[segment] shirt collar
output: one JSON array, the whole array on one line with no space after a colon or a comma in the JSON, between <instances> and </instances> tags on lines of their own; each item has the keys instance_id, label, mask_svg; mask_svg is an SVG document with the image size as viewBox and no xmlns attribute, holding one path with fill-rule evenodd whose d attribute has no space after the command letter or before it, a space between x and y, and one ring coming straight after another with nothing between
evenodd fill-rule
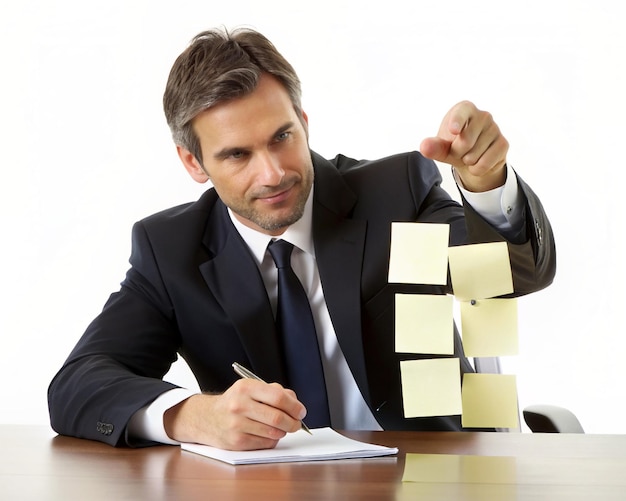
<instances>
[{"instance_id":1,"label":"shirt collar","mask_svg":"<svg viewBox=\"0 0 626 501\"><path fill-rule=\"evenodd\" d=\"M288 227L286 231L278 237L273 237L248 227L241 223L234 215L230 208L228 208L228 213L235 227L249 248L258 264L263 261L268 245L272 239L282 239L287 241L315 258L315 254L312 235L312 218L313 186L305 205L303 216L295 223Z\"/></svg>"}]
</instances>

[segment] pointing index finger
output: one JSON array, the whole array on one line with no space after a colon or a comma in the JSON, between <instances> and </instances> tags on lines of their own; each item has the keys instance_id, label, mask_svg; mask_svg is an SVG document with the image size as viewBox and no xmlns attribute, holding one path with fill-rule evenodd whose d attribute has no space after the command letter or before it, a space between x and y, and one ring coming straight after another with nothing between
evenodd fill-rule
<instances>
[{"instance_id":1,"label":"pointing index finger","mask_svg":"<svg viewBox=\"0 0 626 501\"><path fill-rule=\"evenodd\" d=\"M463 131L468 125L471 118L473 105L467 101L462 101L455 106L450 110L447 122L448 132L456 136L462 133Z\"/></svg>"}]
</instances>

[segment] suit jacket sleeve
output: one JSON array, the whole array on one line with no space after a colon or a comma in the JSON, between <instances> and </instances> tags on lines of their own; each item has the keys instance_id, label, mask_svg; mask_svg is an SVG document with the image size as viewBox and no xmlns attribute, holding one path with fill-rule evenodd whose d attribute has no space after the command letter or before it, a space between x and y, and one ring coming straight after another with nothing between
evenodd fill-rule
<instances>
[{"instance_id":1,"label":"suit jacket sleeve","mask_svg":"<svg viewBox=\"0 0 626 501\"><path fill-rule=\"evenodd\" d=\"M149 403L159 395L175 386L161 380L176 359L179 340L172 309L165 291L159 279L159 272L152 254L149 240L142 224L138 222L133 229L133 249L130 261L132 266L119 292L112 294L100 315L91 323L62 367L50 384L48 396L51 425L58 433L102 441L112 445L130 444L125 432L129 420L136 411Z\"/></svg>"},{"instance_id":2,"label":"suit jacket sleeve","mask_svg":"<svg viewBox=\"0 0 626 501\"><path fill-rule=\"evenodd\" d=\"M508 245L515 291L513 295L518 296L541 290L551 284L556 271L556 252L553 232L547 216L539 199L533 190L517 175L518 184L526 200L523 231L515 239L507 241ZM468 204L464 203L466 222L470 241L483 242L490 242L508 240L490 225Z\"/></svg>"},{"instance_id":3,"label":"suit jacket sleeve","mask_svg":"<svg viewBox=\"0 0 626 501\"><path fill-rule=\"evenodd\" d=\"M355 160L340 154L331 161L348 181L355 192L359 194L359 217L380 218L387 225L392 221L406 221L411 220L420 222L445 223L450 225L450 245L460 245L501 241L506 241L508 245L516 296L538 291L548 286L552 281L556 271L556 253L552 229L547 216L539 199L530 187L517 175L517 181L525 199L524 222L523 230L512 238L499 232L485 220L464 200L462 209L441 186L441 176L434 162L425 158L416 151L373 162ZM408 183L405 190L402 183Z\"/></svg>"}]
</instances>

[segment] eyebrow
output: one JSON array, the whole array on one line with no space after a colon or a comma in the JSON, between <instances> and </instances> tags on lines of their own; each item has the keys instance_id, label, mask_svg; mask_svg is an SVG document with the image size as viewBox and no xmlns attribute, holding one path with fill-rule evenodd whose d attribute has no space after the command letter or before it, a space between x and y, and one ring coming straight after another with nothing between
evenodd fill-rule
<instances>
[{"instance_id":1,"label":"eyebrow","mask_svg":"<svg viewBox=\"0 0 626 501\"><path fill-rule=\"evenodd\" d=\"M223 160L236 153L249 151L251 147L240 147L234 146L232 147L226 147L220 150L213 154L213 158L217 160ZM292 128L294 125L294 121L290 121L279 127L271 136L273 138Z\"/></svg>"}]
</instances>

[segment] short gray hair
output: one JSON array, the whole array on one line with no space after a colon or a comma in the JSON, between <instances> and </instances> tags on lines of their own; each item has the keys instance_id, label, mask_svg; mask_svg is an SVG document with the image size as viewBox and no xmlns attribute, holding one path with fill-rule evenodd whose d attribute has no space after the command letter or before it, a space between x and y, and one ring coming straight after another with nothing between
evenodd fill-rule
<instances>
[{"instance_id":1,"label":"short gray hair","mask_svg":"<svg viewBox=\"0 0 626 501\"><path fill-rule=\"evenodd\" d=\"M302 117L300 80L292 66L266 37L258 32L250 29L242 28L230 32L217 29L202 32L195 36L188 47L176 60L170 72L163 98L164 111L174 142L190 151L202 165L202 155L198 137L193 129L193 119L200 113L220 103L246 95L254 91L262 74L267 73L278 79L285 88L299 117Z\"/></svg>"}]
</instances>

